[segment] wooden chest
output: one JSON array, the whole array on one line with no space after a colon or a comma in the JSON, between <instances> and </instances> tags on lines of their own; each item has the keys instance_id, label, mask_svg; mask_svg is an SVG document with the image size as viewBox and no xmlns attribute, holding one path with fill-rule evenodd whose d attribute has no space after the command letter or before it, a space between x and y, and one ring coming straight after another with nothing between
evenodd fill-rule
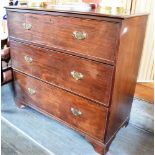
<instances>
[{"instance_id":1,"label":"wooden chest","mask_svg":"<svg viewBox=\"0 0 155 155\"><path fill-rule=\"evenodd\" d=\"M41 112L50 116L58 121L79 132L89 141L90 141L96 150L103 155L107 152L111 142L120 128L128 124L138 70L140 60L146 25L147 15L131 16L118 16L106 15L99 12L79 12L56 10L54 8L50 10L29 8L11 7L7 7L8 24L12 63L14 78L14 83L16 103L19 107L30 106Z\"/></svg>"}]
</instances>

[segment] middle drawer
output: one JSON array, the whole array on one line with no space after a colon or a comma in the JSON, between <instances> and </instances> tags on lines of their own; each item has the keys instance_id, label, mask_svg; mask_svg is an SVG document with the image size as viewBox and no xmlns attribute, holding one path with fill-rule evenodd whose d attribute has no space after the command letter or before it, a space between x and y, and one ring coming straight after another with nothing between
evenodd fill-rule
<instances>
[{"instance_id":1,"label":"middle drawer","mask_svg":"<svg viewBox=\"0 0 155 155\"><path fill-rule=\"evenodd\" d=\"M28 45L14 41L10 41L12 64L13 68L41 79L55 85L84 97L100 103L105 105L109 105L111 87L112 85L112 76L114 68L113 66L107 65L93 61L84 59L66 54L45 49L36 47L32 45Z\"/></svg>"}]
</instances>

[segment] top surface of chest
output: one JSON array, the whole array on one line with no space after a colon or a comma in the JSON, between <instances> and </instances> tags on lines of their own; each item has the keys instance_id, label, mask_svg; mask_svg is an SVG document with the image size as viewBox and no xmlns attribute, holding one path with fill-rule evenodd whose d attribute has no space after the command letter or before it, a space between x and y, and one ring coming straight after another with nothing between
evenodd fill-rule
<instances>
[{"instance_id":1,"label":"top surface of chest","mask_svg":"<svg viewBox=\"0 0 155 155\"><path fill-rule=\"evenodd\" d=\"M85 15L89 18L94 18L92 17L93 15L95 19L96 18L100 17L103 18L107 18L107 20L109 20L114 21L112 20L118 21L124 19L130 18L133 17L142 16L147 14L149 13L143 12L131 13L130 11L126 10L125 10L120 13L117 9L115 13L108 11L108 12L101 7L97 7L96 9L86 8L75 7L75 5L68 5L68 7L65 7L65 5L52 5L48 7L38 7L20 6L7 6L6 9L14 11L25 12L39 12L43 14L56 14L54 15L63 14L69 16L69 13L71 16L75 16L80 15L85 16Z\"/></svg>"}]
</instances>

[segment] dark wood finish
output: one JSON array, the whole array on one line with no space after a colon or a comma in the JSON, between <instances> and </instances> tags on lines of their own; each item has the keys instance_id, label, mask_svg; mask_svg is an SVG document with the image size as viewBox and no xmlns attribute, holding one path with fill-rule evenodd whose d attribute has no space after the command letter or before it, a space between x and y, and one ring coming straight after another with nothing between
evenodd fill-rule
<instances>
[{"instance_id":1,"label":"dark wood finish","mask_svg":"<svg viewBox=\"0 0 155 155\"><path fill-rule=\"evenodd\" d=\"M115 59L115 54L118 32L119 28L119 24L110 22L86 19L76 18L72 17L54 16L45 15L16 13L17 12L10 12L7 17L12 17L9 19L10 31L10 36L13 37L44 45L44 46L53 47L59 49L63 49L72 53L79 53L84 56L84 55L88 55L95 58L102 59L109 61L113 63ZM73 32L77 31L85 32L87 36L85 40L78 40L73 37ZM29 30L25 30L22 23L27 23L32 25L32 28ZM15 27L19 31L14 31Z\"/></svg>"},{"instance_id":2,"label":"dark wood finish","mask_svg":"<svg viewBox=\"0 0 155 155\"><path fill-rule=\"evenodd\" d=\"M113 69L115 67L108 65L104 65L104 64L91 61L87 61L87 60L65 54L60 53L55 51L47 50L33 46L29 46L25 44L17 43L19 42L10 41L11 51L12 62L12 66L13 68L34 76L48 82L64 88L65 89L95 101L105 105L107 106L109 105L111 86L112 81ZM74 79L71 74L72 70L73 71L79 72L83 74L83 79L77 80ZM32 63L30 63L26 62L24 58L25 56L29 56L33 59Z\"/></svg>"},{"instance_id":3,"label":"dark wood finish","mask_svg":"<svg viewBox=\"0 0 155 155\"><path fill-rule=\"evenodd\" d=\"M98 141L95 141L97 140L90 138L92 137L85 136L85 139L91 143L96 151L102 155L103 155L108 151L106 146L102 143Z\"/></svg>"},{"instance_id":4,"label":"dark wood finish","mask_svg":"<svg viewBox=\"0 0 155 155\"><path fill-rule=\"evenodd\" d=\"M136 17L129 19L126 20L122 22L122 26L120 34L120 40L118 54L116 64L116 68L114 82L114 86L112 96L112 100L110 109L110 113L109 120L106 137L105 141L107 142L113 134L114 135L118 130L119 126L123 126L122 125L126 119L130 116L130 112L132 104L135 88L137 79L138 71L141 55L143 44L145 32L147 17L148 16L143 16L141 17Z\"/></svg>"},{"instance_id":5,"label":"dark wood finish","mask_svg":"<svg viewBox=\"0 0 155 155\"><path fill-rule=\"evenodd\" d=\"M2 77L3 77L1 82L1 86L2 85L6 84L12 81L13 80L12 69L10 66L9 68L3 69L2 72Z\"/></svg>"},{"instance_id":6,"label":"dark wood finish","mask_svg":"<svg viewBox=\"0 0 155 155\"><path fill-rule=\"evenodd\" d=\"M19 106L24 105L31 106L47 115L49 115L85 136L86 139L91 142L97 152L103 155L105 155L110 145L120 128L127 125L129 121L132 101L134 93L141 54L145 31L147 15L141 15L137 16L133 15L128 16L124 15L107 15L100 12L80 12L53 10L42 8L37 9L31 8L20 8L16 7L12 8L7 9L11 46L12 63L14 70L14 83L16 94L16 102ZM73 31L87 32L86 38L82 40L76 40L72 35ZM84 75L83 79L75 81L70 74L72 70L80 72ZM22 26L23 21L33 26L30 30L24 30ZM32 56L33 63L27 64L24 59L25 55ZM35 89L36 92L30 91L33 95L29 95L27 91L28 87ZM75 117L71 112L71 107L78 108L72 113L80 115ZM15 32L13 28L17 28ZM82 112L81 114L78 110Z\"/></svg>"},{"instance_id":7,"label":"dark wood finish","mask_svg":"<svg viewBox=\"0 0 155 155\"><path fill-rule=\"evenodd\" d=\"M1 45L2 43L1 48L1 85L7 84L8 83L12 81L13 79L12 72L12 68L10 66L10 49L11 48L7 47L7 38L4 42L4 40L2 41L1 39Z\"/></svg>"},{"instance_id":8,"label":"dark wood finish","mask_svg":"<svg viewBox=\"0 0 155 155\"><path fill-rule=\"evenodd\" d=\"M44 83L45 82L40 82L40 81L33 78L20 73L14 72L15 81L16 95L16 99L24 102L24 104L40 109L41 111L45 111L51 115L58 118L68 124L87 133L87 135L90 135L103 141L105 129L107 115L108 109L103 107L94 105L93 103L89 101L77 96L66 92L61 89L55 87ZM71 108L75 108L79 110L82 114L78 116L76 116L71 112ZM36 91L35 94L31 95L28 90L28 88L32 88ZM102 118L102 122L100 121Z\"/></svg>"},{"instance_id":9,"label":"dark wood finish","mask_svg":"<svg viewBox=\"0 0 155 155\"><path fill-rule=\"evenodd\" d=\"M6 39L2 39L1 42L1 49L5 48L3 47L7 45L8 40Z\"/></svg>"}]
</instances>

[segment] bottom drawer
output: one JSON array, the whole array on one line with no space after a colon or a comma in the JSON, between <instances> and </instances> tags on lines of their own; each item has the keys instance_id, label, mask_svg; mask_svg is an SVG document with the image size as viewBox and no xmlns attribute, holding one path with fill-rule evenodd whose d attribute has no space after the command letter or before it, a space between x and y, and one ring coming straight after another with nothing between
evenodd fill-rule
<instances>
[{"instance_id":1,"label":"bottom drawer","mask_svg":"<svg viewBox=\"0 0 155 155\"><path fill-rule=\"evenodd\" d=\"M108 109L80 97L67 92L61 89L54 86L50 85L21 73L15 72L14 71L16 98L16 99L21 101L25 104L35 108L52 116L53 116L61 122L61 121L69 126L85 133L89 135L98 139L103 140L105 132L106 122L107 115Z\"/></svg>"}]
</instances>

